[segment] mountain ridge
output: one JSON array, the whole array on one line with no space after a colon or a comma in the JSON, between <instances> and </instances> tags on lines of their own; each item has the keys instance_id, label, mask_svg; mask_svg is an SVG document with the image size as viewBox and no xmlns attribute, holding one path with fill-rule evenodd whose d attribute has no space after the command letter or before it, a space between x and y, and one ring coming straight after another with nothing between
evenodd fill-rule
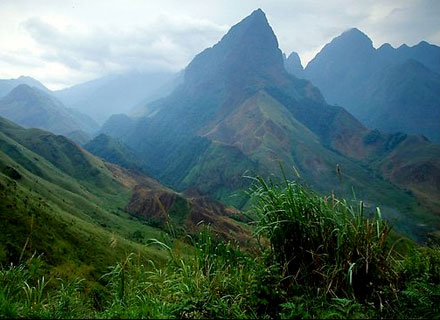
<instances>
[{"instance_id":1,"label":"mountain ridge","mask_svg":"<svg viewBox=\"0 0 440 320\"><path fill-rule=\"evenodd\" d=\"M396 224L398 228L405 228L405 219L420 219L423 215L430 216L424 208L418 206L415 196L407 194L390 181L375 174L377 167L369 165L367 159L379 159L388 155L382 149L398 147L399 139L392 144L393 135L379 133L379 138L369 138L372 131L364 126L342 107L328 105L318 89L309 82L289 75L284 68L283 56L273 31L264 15L255 10L251 15L232 27L220 42L196 56L185 70L184 82L168 96L153 103L155 112L138 119L124 120L127 126L122 136L118 134L116 126L106 123L103 132L121 139L145 161L154 177L178 190L193 188L240 208L246 207L248 200L237 195L250 184L241 176L259 174L266 176L276 172L280 161L287 168L295 168L304 181L321 192L351 193L351 187L355 188L366 201L389 208L390 217L402 220ZM344 175L341 188L334 187L341 184L335 169L337 165L343 168ZM426 231L405 230L418 237ZM264 53L251 49L265 44ZM291 178L295 178L294 172L289 170L287 174Z\"/></svg>"},{"instance_id":2,"label":"mountain ridge","mask_svg":"<svg viewBox=\"0 0 440 320\"><path fill-rule=\"evenodd\" d=\"M177 76L173 73L169 72L127 72L125 73L109 75L79 84L60 90L54 91L53 94L67 106L88 115L96 121L101 124L114 113L129 113L135 107L146 104L155 98L159 98L167 93L174 88Z\"/></svg>"},{"instance_id":3,"label":"mountain ridge","mask_svg":"<svg viewBox=\"0 0 440 320\"><path fill-rule=\"evenodd\" d=\"M25 84L30 86L31 87L35 87L44 91L48 93L51 91L45 87L42 83L35 79L31 77L25 76L20 76L19 78L13 79L0 79L0 99L4 97L5 96L17 86L21 84Z\"/></svg>"},{"instance_id":4,"label":"mountain ridge","mask_svg":"<svg viewBox=\"0 0 440 320\"><path fill-rule=\"evenodd\" d=\"M82 130L88 133L92 133L98 129L98 125L91 119L75 110L68 109L59 101L48 93L35 87L31 87L25 84L21 84L16 87L6 96L0 100L0 115L1 115L24 126L31 127L37 127L51 131L58 134L66 134L78 130Z\"/></svg>"},{"instance_id":5,"label":"mountain ridge","mask_svg":"<svg viewBox=\"0 0 440 320\"><path fill-rule=\"evenodd\" d=\"M341 105L367 126L393 133L400 131L412 134L424 134L437 144L440 140L440 94L438 94L440 67L439 57L440 53L440 47L422 41L417 45L410 47L403 45L396 49L388 44L384 44L376 50L373 46L371 40L363 33L357 29L352 29L343 33L324 46L322 50L312 59L304 70L302 75L318 87L330 103Z\"/></svg>"}]
</instances>

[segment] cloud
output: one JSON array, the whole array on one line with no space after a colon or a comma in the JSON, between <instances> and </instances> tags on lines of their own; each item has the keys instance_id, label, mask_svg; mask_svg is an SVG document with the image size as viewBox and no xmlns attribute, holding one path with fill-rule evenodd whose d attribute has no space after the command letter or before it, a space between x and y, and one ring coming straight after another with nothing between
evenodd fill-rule
<instances>
[{"instance_id":1,"label":"cloud","mask_svg":"<svg viewBox=\"0 0 440 320\"><path fill-rule=\"evenodd\" d=\"M265 11L279 41L280 48L288 54L292 51L298 52L304 65L329 41L351 27L357 27L366 33L377 47L386 41L396 46L406 43L411 46L423 40L436 44L440 44L440 26L437 21L440 11L440 1L436 0L334 0L330 1L314 0L223 0L211 1L189 0L162 0L158 2L139 0L130 0L129 5L124 0L89 0L61 1L31 0L0 0L0 78L16 76L23 74L35 77L53 88L71 85L110 73L128 70L153 71L158 70L178 70L186 66L195 55L207 47L214 45L230 27L259 7Z\"/></svg>"},{"instance_id":2,"label":"cloud","mask_svg":"<svg viewBox=\"0 0 440 320\"><path fill-rule=\"evenodd\" d=\"M427 0L423 1L405 1L393 8L389 8L387 15L382 15L379 20L372 14L365 23L370 26L371 34L375 39L378 44L389 42L395 46L399 46L404 43L410 45L414 45L418 43L422 40L426 40L438 44L440 43L440 38L438 34L440 30L440 26L438 22L440 11L440 1L434 0Z\"/></svg>"},{"instance_id":3,"label":"cloud","mask_svg":"<svg viewBox=\"0 0 440 320\"><path fill-rule=\"evenodd\" d=\"M373 41L374 45L378 47L387 41L396 47L404 43L414 45L423 40L436 44L440 44L440 26L438 22L438 17L440 13L440 0L389 0L385 1L365 0L361 1L355 0L341 0L323 1L317 0L299 1L295 0L289 1L274 1L267 5L268 10L273 18L271 21L279 39L280 45L288 54L292 51L298 52L303 62L309 61L327 43L347 29L357 27L367 34Z\"/></svg>"},{"instance_id":4,"label":"cloud","mask_svg":"<svg viewBox=\"0 0 440 320\"><path fill-rule=\"evenodd\" d=\"M18 50L7 52L0 52L0 61L3 63L13 65L18 65L24 67L30 67L28 68L38 67L41 63L40 59L34 56L33 52L29 50L25 49L21 49L23 50Z\"/></svg>"},{"instance_id":5,"label":"cloud","mask_svg":"<svg viewBox=\"0 0 440 320\"><path fill-rule=\"evenodd\" d=\"M205 20L198 20L183 16L168 16L162 15L147 25L130 29L106 29L96 27L89 29L74 25L70 25L61 29L38 17L31 18L22 23L23 27L42 50L40 57L45 62L55 62L75 70L87 70L98 74L130 70L145 71L169 70L176 71L184 67L197 52L214 43L227 31L227 27Z\"/></svg>"}]
</instances>

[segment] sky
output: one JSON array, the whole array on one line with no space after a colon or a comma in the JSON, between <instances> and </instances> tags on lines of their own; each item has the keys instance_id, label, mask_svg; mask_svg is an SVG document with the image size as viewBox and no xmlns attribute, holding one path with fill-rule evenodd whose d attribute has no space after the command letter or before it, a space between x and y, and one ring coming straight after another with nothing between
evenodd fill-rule
<instances>
[{"instance_id":1,"label":"sky","mask_svg":"<svg viewBox=\"0 0 440 320\"><path fill-rule=\"evenodd\" d=\"M178 71L184 68L198 52L217 43L230 27L259 7L264 11L278 39L280 49L288 55L292 51L298 52L304 65L314 57L326 43L349 28L357 27L371 38L376 48L386 42L396 47L405 43L411 46L424 40L440 46L440 0L434 0L281 0L102 0L0 0L0 79L16 78L22 75L34 77L53 90L64 88L109 74L133 71L144 72Z\"/></svg>"}]
</instances>

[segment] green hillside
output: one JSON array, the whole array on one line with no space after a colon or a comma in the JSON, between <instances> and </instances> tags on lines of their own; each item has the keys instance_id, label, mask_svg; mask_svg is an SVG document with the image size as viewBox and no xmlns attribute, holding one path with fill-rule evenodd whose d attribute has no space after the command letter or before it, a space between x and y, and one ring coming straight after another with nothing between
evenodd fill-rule
<instances>
[{"instance_id":1,"label":"green hillside","mask_svg":"<svg viewBox=\"0 0 440 320\"><path fill-rule=\"evenodd\" d=\"M156 240L155 245L166 250L169 259L166 264L160 265L153 261L146 265L135 255L130 255L109 267L107 272L100 280L101 286L89 290L80 277L53 278L39 265L40 259L34 258L17 266L0 266L0 315L5 317L68 318L311 318L436 318L440 315L439 292L440 251L437 245L420 247L408 239L397 239L378 208L373 217L368 218L371 212L360 202L350 206L345 200L332 197L321 197L297 183L285 180L278 184L257 177L251 192L254 202L253 210L256 218L254 236L259 243L250 250L244 250L234 241L225 242L212 235L208 227L188 239L192 249L191 254L186 254L179 248L170 248L167 243Z\"/></svg>"},{"instance_id":2,"label":"green hillside","mask_svg":"<svg viewBox=\"0 0 440 320\"><path fill-rule=\"evenodd\" d=\"M159 263L165 259L164 252L158 249L144 246L149 238L163 238L164 233L161 228L166 228L168 216L183 216L177 226L186 232L195 232L203 219L212 223L213 227L226 237L230 237L228 229L234 230L234 238L246 237L247 231L237 226L230 216L236 213L208 199L180 196L144 175L135 172L131 173L114 165L103 162L63 136L59 136L37 129L24 129L0 117L0 153L1 217L0 222L3 232L0 236L0 263L6 264L23 262L35 253L43 254L42 259L54 276L68 277L76 275L95 281L105 272L105 268L132 252L137 254L141 261L152 259ZM162 223L152 226L152 219L157 212L164 212ZM155 199L156 206L146 210L146 205L151 199ZM175 205L179 201L188 205ZM156 199L155 195L163 195Z\"/></svg>"},{"instance_id":3,"label":"green hillside","mask_svg":"<svg viewBox=\"0 0 440 320\"><path fill-rule=\"evenodd\" d=\"M136 169L140 170L141 166L136 163L141 162L136 159L134 152L129 148L120 142L114 139L109 136L104 134L100 134L92 140L87 142L83 147L91 153L104 159L109 162L117 164L125 168Z\"/></svg>"},{"instance_id":4,"label":"green hillside","mask_svg":"<svg viewBox=\"0 0 440 320\"><path fill-rule=\"evenodd\" d=\"M133 220L123 209L130 197L130 190L125 188L113 178L111 173L102 161L87 154L66 138L35 129L25 130L2 118L0 125L0 153L1 209L2 239L0 246L1 263L17 262L27 258L35 252L39 254L43 253L43 259L49 265L58 267L51 269L67 277L71 273L90 278L104 271L107 265L116 261L129 252L138 252L143 258L151 257L160 260L161 253L127 239L137 230L141 231L146 237L159 236L160 231ZM112 241L118 244L112 247Z\"/></svg>"}]
</instances>

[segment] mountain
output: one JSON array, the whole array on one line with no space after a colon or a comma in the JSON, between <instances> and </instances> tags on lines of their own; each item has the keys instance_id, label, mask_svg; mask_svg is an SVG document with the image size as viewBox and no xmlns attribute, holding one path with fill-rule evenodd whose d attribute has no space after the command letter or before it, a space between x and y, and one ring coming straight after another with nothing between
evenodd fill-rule
<instances>
[{"instance_id":1,"label":"mountain","mask_svg":"<svg viewBox=\"0 0 440 320\"><path fill-rule=\"evenodd\" d=\"M181 71L176 74L172 75L171 79L157 89L152 92L146 96L139 102L130 109L130 110L126 113L132 117L141 117L152 113L155 111L154 104L155 101L163 97L165 97L169 94L183 82L184 74L185 72Z\"/></svg>"},{"instance_id":2,"label":"mountain","mask_svg":"<svg viewBox=\"0 0 440 320\"><path fill-rule=\"evenodd\" d=\"M291 53L287 58L285 61L285 67L287 71L289 73L294 75L299 78L304 78L304 69L301 62L299 55L295 52L291 52Z\"/></svg>"},{"instance_id":3,"label":"mountain","mask_svg":"<svg viewBox=\"0 0 440 320\"><path fill-rule=\"evenodd\" d=\"M53 94L67 106L88 115L96 121L102 124L111 114L130 113L133 108L143 106L150 101L161 97L169 93L174 87L174 82L177 76L173 73L167 72L145 73L129 72L127 73L110 75L54 92Z\"/></svg>"},{"instance_id":4,"label":"mountain","mask_svg":"<svg viewBox=\"0 0 440 320\"><path fill-rule=\"evenodd\" d=\"M395 227L420 240L426 232L440 229L438 220L429 210L432 203L398 186L380 172L378 162L385 159L409 137L376 132L365 127L343 108L327 104L319 90L308 81L299 79L287 73L277 40L263 12L259 9L236 25L216 44L197 55L185 69L183 82L169 95L150 104L151 112L140 118L121 116L110 119L103 127L101 132L117 138L133 150L136 156L148 165L148 171L162 182L179 190L194 189L203 194L207 194L240 208L247 208L250 201L240 192L250 186L251 180L242 176L260 174L267 177L279 171L279 162L283 164L289 178L297 178L323 193L335 192L340 195L350 195L354 192L371 206L379 205L384 208L384 214L395 222ZM428 177L421 177L425 184L437 194ZM424 147L426 154L437 147L427 143ZM430 220L429 227L417 224Z\"/></svg>"},{"instance_id":5,"label":"mountain","mask_svg":"<svg viewBox=\"0 0 440 320\"><path fill-rule=\"evenodd\" d=\"M440 74L432 71L416 60L411 59L400 63L388 65L371 75L366 82L354 92L358 98L348 109L368 126L381 129L388 132L404 132L410 134L422 134L435 142L440 143L440 91Z\"/></svg>"},{"instance_id":6,"label":"mountain","mask_svg":"<svg viewBox=\"0 0 440 320\"><path fill-rule=\"evenodd\" d=\"M129 169L141 170L141 165L138 164L139 161L136 157L133 151L128 147L119 141L109 136L104 134L100 134L93 139L87 142L84 146L85 149L91 153L110 162Z\"/></svg>"},{"instance_id":7,"label":"mountain","mask_svg":"<svg viewBox=\"0 0 440 320\"><path fill-rule=\"evenodd\" d=\"M431 143L423 136L408 136L405 134L397 134L388 136L387 141L383 141L383 137L377 130L373 130L366 136L364 141L368 144L380 144L383 146L377 151L381 154L376 157L370 165L373 168L385 178L388 179L408 192L416 195L419 200L427 206L429 210L437 215L440 214L440 147Z\"/></svg>"},{"instance_id":8,"label":"mountain","mask_svg":"<svg viewBox=\"0 0 440 320\"><path fill-rule=\"evenodd\" d=\"M47 130L59 134L68 134L77 130L81 130L87 133L93 133L99 129L98 125L91 119L87 116L75 110L66 108L60 101L44 91L34 87L31 87L25 84L21 84L16 87L6 96L0 100L0 115L5 117L25 127L35 127Z\"/></svg>"},{"instance_id":9,"label":"mountain","mask_svg":"<svg viewBox=\"0 0 440 320\"><path fill-rule=\"evenodd\" d=\"M110 116L100 129L100 133L104 133L110 136L118 139L125 136L129 134L136 121L127 115L125 114L115 114Z\"/></svg>"},{"instance_id":10,"label":"mountain","mask_svg":"<svg viewBox=\"0 0 440 320\"><path fill-rule=\"evenodd\" d=\"M35 87L48 93L50 90L45 87L42 83L37 80L30 77L22 76L18 77L20 78L14 79L0 79L0 99L7 95L10 92L16 87L21 84L25 84L31 87Z\"/></svg>"},{"instance_id":11,"label":"mountain","mask_svg":"<svg viewBox=\"0 0 440 320\"><path fill-rule=\"evenodd\" d=\"M65 134L63 135L73 141L79 145L83 145L90 141L92 139L90 135L85 132L81 130L76 130Z\"/></svg>"},{"instance_id":12,"label":"mountain","mask_svg":"<svg viewBox=\"0 0 440 320\"><path fill-rule=\"evenodd\" d=\"M325 46L307 66L302 75L320 89L329 103L340 104L367 126L390 132L397 132L401 131L410 134L422 134L435 142L440 142L440 80L440 48L423 41L412 47L404 45L396 49L387 44L382 45L378 50L374 48L371 40L363 33L357 29L351 29L338 36Z\"/></svg>"},{"instance_id":13,"label":"mountain","mask_svg":"<svg viewBox=\"0 0 440 320\"><path fill-rule=\"evenodd\" d=\"M144 246L148 239L163 237L161 228L167 222L187 232L195 231L202 222L212 224L212 230L227 239L234 238L246 242L250 233L230 217L242 217L237 211L198 195L179 194L138 172L129 171L95 157L65 137L37 129L25 129L5 119L0 117L0 225L2 232L0 236L0 264L18 263L22 258L27 259L35 252L43 254L42 258L47 265L56 267L51 272L58 276L70 276L75 275L95 280L106 271L108 266L126 257L127 252L136 252L140 259L152 259L157 262L165 260L165 253L158 248Z\"/></svg>"},{"instance_id":14,"label":"mountain","mask_svg":"<svg viewBox=\"0 0 440 320\"><path fill-rule=\"evenodd\" d=\"M53 270L57 276L70 276L74 274L90 280L106 270L108 263L114 263L124 257L126 250L138 252L145 258L161 259L162 254L157 250L146 247L129 239L130 234L138 230L148 236L158 236L160 231L129 219L129 215L120 210L130 200L129 190L116 180L113 174L103 161L91 155L63 136L57 136L39 129L24 129L3 118L0 118L0 225L2 232L0 236L0 260L2 264L18 263L21 258L27 259L35 252L43 254L42 258L48 265L58 267ZM117 241L117 246L111 247L109 244L112 238Z\"/></svg>"}]
</instances>

